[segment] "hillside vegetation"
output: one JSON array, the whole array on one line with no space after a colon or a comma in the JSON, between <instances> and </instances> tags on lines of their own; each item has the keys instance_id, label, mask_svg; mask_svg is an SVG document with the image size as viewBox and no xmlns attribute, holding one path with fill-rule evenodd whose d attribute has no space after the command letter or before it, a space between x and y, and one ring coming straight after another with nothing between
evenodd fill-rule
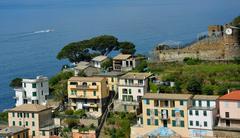
<instances>
[{"instance_id":1,"label":"hillside vegetation","mask_svg":"<svg viewBox=\"0 0 240 138\"><path fill-rule=\"evenodd\" d=\"M160 79L164 81L175 81L176 83L176 87L170 89L168 88L160 87L160 90L171 92L186 93L191 92L195 94L197 93L200 94L217 94L222 95L226 93L228 88L229 89L240 89L240 66L239 64L231 63L223 63L203 62L197 61L196 63L192 62L176 63L152 64L148 65L150 71L159 75ZM192 86L197 87L199 88L197 88L192 90L191 88Z\"/></svg>"}]
</instances>

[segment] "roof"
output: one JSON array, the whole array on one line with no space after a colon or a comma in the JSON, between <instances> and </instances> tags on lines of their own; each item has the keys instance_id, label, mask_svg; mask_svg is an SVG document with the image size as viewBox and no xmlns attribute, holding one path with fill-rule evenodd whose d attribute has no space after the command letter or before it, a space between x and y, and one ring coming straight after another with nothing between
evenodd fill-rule
<instances>
[{"instance_id":1,"label":"roof","mask_svg":"<svg viewBox=\"0 0 240 138\"><path fill-rule=\"evenodd\" d=\"M192 98L195 100L217 100L219 97L220 96L208 95L196 95Z\"/></svg>"},{"instance_id":2,"label":"roof","mask_svg":"<svg viewBox=\"0 0 240 138\"><path fill-rule=\"evenodd\" d=\"M0 136L11 136L15 134L23 131L28 130L28 128L21 127L17 126L13 126L5 128L1 130L0 131Z\"/></svg>"},{"instance_id":3,"label":"roof","mask_svg":"<svg viewBox=\"0 0 240 138\"><path fill-rule=\"evenodd\" d=\"M122 72L112 71L110 72L104 72L97 74L94 75L97 76L111 76L109 77L116 76L120 76L126 73Z\"/></svg>"},{"instance_id":4,"label":"roof","mask_svg":"<svg viewBox=\"0 0 240 138\"><path fill-rule=\"evenodd\" d=\"M193 96L190 94L173 94L159 93L146 93L143 97L143 99L162 99L177 100L187 100L191 98Z\"/></svg>"},{"instance_id":5,"label":"roof","mask_svg":"<svg viewBox=\"0 0 240 138\"><path fill-rule=\"evenodd\" d=\"M60 128L62 126L54 125L48 125L50 126L46 126L39 129L42 130L43 130L47 131L52 130L56 128Z\"/></svg>"},{"instance_id":6,"label":"roof","mask_svg":"<svg viewBox=\"0 0 240 138\"><path fill-rule=\"evenodd\" d=\"M151 76L152 75L154 74L150 73L142 73L131 72L127 73L119 78L124 79L145 79Z\"/></svg>"},{"instance_id":7,"label":"roof","mask_svg":"<svg viewBox=\"0 0 240 138\"><path fill-rule=\"evenodd\" d=\"M79 62L75 68L80 70L84 70L86 68L90 66L90 64L91 63L87 62L81 61L83 62Z\"/></svg>"},{"instance_id":8,"label":"roof","mask_svg":"<svg viewBox=\"0 0 240 138\"><path fill-rule=\"evenodd\" d=\"M51 109L51 108L38 104L24 104L19 106L18 106L9 110L10 111L14 111L29 112L39 112L44 110Z\"/></svg>"},{"instance_id":9,"label":"roof","mask_svg":"<svg viewBox=\"0 0 240 138\"><path fill-rule=\"evenodd\" d=\"M99 55L101 56L97 56L92 59L94 61L102 61L108 58L107 56Z\"/></svg>"},{"instance_id":10,"label":"roof","mask_svg":"<svg viewBox=\"0 0 240 138\"><path fill-rule=\"evenodd\" d=\"M119 54L112 59L117 60L124 60L129 58L130 57L132 56L129 54Z\"/></svg>"},{"instance_id":11,"label":"roof","mask_svg":"<svg viewBox=\"0 0 240 138\"><path fill-rule=\"evenodd\" d=\"M240 90L236 90L231 92L230 93L220 97L219 100L235 100L240 101Z\"/></svg>"},{"instance_id":12,"label":"roof","mask_svg":"<svg viewBox=\"0 0 240 138\"><path fill-rule=\"evenodd\" d=\"M102 81L104 78L105 77L72 77L67 81L81 81L94 82Z\"/></svg>"}]
</instances>

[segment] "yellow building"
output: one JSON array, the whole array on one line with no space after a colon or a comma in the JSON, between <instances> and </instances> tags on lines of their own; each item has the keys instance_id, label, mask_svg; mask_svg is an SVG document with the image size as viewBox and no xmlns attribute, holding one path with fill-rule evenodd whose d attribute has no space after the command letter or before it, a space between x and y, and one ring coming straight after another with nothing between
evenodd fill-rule
<instances>
[{"instance_id":1,"label":"yellow building","mask_svg":"<svg viewBox=\"0 0 240 138\"><path fill-rule=\"evenodd\" d=\"M3 128L5 129L0 130L0 138L29 138L29 129L27 128L15 126L10 126L12 127Z\"/></svg>"},{"instance_id":2,"label":"yellow building","mask_svg":"<svg viewBox=\"0 0 240 138\"><path fill-rule=\"evenodd\" d=\"M171 130L176 133L176 135L184 137L188 137L189 136L188 131L188 107L191 105L190 100L192 96L193 95L187 94L173 94L153 93L147 93L143 96L142 101L142 118L140 118L139 124L131 128L131 137L143 136L157 128L162 127L167 128Z\"/></svg>"},{"instance_id":3,"label":"yellow building","mask_svg":"<svg viewBox=\"0 0 240 138\"><path fill-rule=\"evenodd\" d=\"M113 71L111 72L106 72L97 74L94 76L105 77L107 80L108 84L107 84L109 91L119 92L118 91L119 77L125 74L126 73Z\"/></svg>"},{"instance_id":4,"label":"yellow building","mask_svg":"<svg viewBox=\"0 0 240 138\"><path fill-rule=\"evenodd\" d=\"M49 138L49 137L54 135L58 135L58 131L59 127L54 125L54 121L52 117L52 109L42 105L34 104L23 104L8 111L8 122L10 127L13 126L15 126L29 128L29 136L35 138L40 138L38 137L45 138Z\"/></svg>"},{"instance_id":5,"label":"yellow building","mask_svg":"<svg viewBox=\"0 0 240 138\"><path fill-rule=\"evenodd\" d=\"M73 77L68 80L68 100L69 98L71 108L75 110L79 109L83 109L88 112L91 113L97 117L101 115L107 106L107 102L109 94L109 92L107 86L107 79L103 77Z\"/></svg>"}]
</instances>

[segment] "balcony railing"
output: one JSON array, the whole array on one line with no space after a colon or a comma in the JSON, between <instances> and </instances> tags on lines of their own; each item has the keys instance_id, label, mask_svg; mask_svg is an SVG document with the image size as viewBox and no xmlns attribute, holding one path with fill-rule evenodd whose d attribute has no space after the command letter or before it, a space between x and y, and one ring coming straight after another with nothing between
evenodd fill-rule
<instances>
[{"instance_id":1,"label":"balcony railing","mask_svg":"<svg viewBox=\"0 0 240 138\"><path fill-rule=\"evenodd\" d=\"M81 90L89 89L96 90L98 89L98 86L96 85L78 85L77 84L76 89Z\"/></svg>"},{"instance_id":2,"label":"balcony railing","mask_svg":"<svg viewBox=\"0 0 240 138\"><path fill-rule=\"evenodd\" d=\"M146 86L142 83L120 83L119 86Z\"/></svg>"},{"instance_id":3,"label":"balcony railing","mask_svg":"<svg viewBox=\"0 0 240 138\"><path fill-rule=\"evenodd\" d=\"M83 104L84 107L93 107L97 108L99 105L100 104L94 103L90 103L86 104Z\"/></svg>"},{"instance_id":4,"label":"balcony railing","mask_svg":"<svg viewBox=\"0 0 240 138\"><path fill-rule=\"evenodd\" d=\"M69 98L81 98L86 99L84 98L89 99L99 99L100 97L99 96L95 96L83 95L68 95Z\"/></svg>"}]
</instances>

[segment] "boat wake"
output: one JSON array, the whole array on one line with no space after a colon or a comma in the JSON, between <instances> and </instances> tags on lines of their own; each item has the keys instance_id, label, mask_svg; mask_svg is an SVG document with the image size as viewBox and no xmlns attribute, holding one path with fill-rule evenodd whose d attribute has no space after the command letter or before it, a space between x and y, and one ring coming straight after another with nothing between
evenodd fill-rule
<instances>
[{"instance_id":1,"label":"boat wake","mask_svg":"<svg viewBox=\"0 0 240 138\"><path fill-rule=\"evenodd\" d=\"M54 32L54 30L52 29L47 29L45 30L41 30L30 32L21 33L13 34L12 35L8 34L6 35L4 40L1 41L0 39L0 42L7 42L14 41L14 40L23 38L28 37L35 35L47 33ZM4 38L4 36L2 35L0 35L1 36Z\"/></svg>"}]
</instances>

